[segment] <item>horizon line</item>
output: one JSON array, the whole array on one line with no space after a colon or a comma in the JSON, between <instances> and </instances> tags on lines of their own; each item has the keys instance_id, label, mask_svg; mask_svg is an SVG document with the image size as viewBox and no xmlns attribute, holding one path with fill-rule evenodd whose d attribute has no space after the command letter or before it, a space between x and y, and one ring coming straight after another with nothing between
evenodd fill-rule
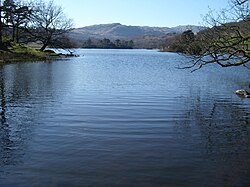
<instances>
[{"instance_id":1,"label":"horizon line","mask_svg":"<svg viewBox=\"0 0 250 187\"><path fill-rule=\"evenodd\" d=\"M82 26L75 26L74 29L88 27L92 26L105 25L112 25L117 24L125 26L131 26L146 27L151 27L166 28L172 28L180 26L192 26L205 27L199 24L195 25L196 24L181 24L174 26L160 26L144 25L136 25L128 24L124 24L117 22L113 22L115 23L106 23L94 24Z\"/></svg>"}]
</instances>

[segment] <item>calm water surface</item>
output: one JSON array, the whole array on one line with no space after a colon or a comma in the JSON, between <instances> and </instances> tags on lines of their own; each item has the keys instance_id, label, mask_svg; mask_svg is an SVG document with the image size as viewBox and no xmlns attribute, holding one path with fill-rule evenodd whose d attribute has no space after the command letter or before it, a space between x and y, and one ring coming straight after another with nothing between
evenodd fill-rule
<instances>
[{"instance_id":1,"label":"calm water surface","mask_svg":"<svg viewBox=\"0 0 250 187\"><path fill-rule=\"evenodd\" d=\"M250 99L241 99L233 93L236 89L247 88L249 81L249 71L242 68L222 69L215 66L210 66L194 73L189 70L180 70L175 67L188 61L184 57L169 53L160 53L156 51L138 50L79 50L80 57L76 58L59 60L54 62L22 63L0 66L0 101L1 105L0 130L0 186L122 186L136 187L171 186L189 186L193 187L208 186L250 186Z\"/></svg>"}]
</instances>

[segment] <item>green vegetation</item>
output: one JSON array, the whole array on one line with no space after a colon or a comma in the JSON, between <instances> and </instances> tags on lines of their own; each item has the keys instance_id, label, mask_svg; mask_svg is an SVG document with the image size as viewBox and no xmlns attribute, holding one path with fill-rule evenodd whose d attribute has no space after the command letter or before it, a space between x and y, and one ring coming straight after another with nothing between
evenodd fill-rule
<instances>
[{"instance_id":1,"label":"green vegetation","mask_svg":"<svg viewBox=\"0 0 250 187\"><path fill-rule=\"evenodd\" d=\"M17 0L6 0L2 1L0 0L0 62L2 63L20 61L49 59L60 56L52 52L44 52L46 47L54 47L67 48L72 46L72 44L66 36L72 27L72 20L68 19L64 14L61 7L54 4L53 0L48 1L42 0L21 1ZM40 44L40 51L31 47L27 47L31 43L35 43L38 47Z\"/></svg>"},{"instance_id":2,"label":"green vegetation","mask_svg":"<svg viewBox=\"0 0 250 187\"><path fill-rule=\"evenodd\" d=\"M217 27L207 29L199 32L200 33L195 34L190 30L186 31L179 35L173 37L166 41L161 47L161 51L173 52L177 52L186 54L191 55L201 55L209 51L205 51L209 46L210 50L215 50L219 53L223 54L228 53L235 52L237 46L238 54L245 52L243 53L250 54L250 38L249 31L245 28L250 29L250 24L249 20L242 22L232 23ZM232 28L237 28L237 30L233 30Z\"/></svg>"},{"instance_id":3,"label":"green vegetation","mask_svg":"<svg viewBox=\"0 0 250 187\"><path fill-rule=\"evenodd\" d=\"M32 0L29 2L25 1L13 0L4 0L2 5L2 1L0 1L0 48L4 49L4 45L3 38L5 37L9 38L12 42L21 43L40 42L41 46L40 50L43 51L47 47L61 44L61 41L66 41L67 39L66 34L71 30L72 26L72 20L67 18L64 14L62 8L54 4L53 0L48 1L42 0ZM63 43L64 47L67 43Z\"/></svg>"},{"instance_id":4,"label":"green vegetation","mask_svg":"<svg viewBox=\"0 0 250 187\"><path fill-rule=\"evenodd\" d=\"M162 52L163 51L172 52L177 52L187 54L199 54L201 50L201 43L197 40L197 36L190 30L188 30L180 34L168 39L161 47Z\"/></svg>"},{"instance_id":5,"label":"green vegetation","mask_svg":"<svg viewBox=\"0 0 250 187\"><path fill-rule=\"evenodd\" d=\"M45 60L49 60L58 57L59 55L50 51L46 52L47 51L42 51L29 47L19 44L13 44L6 49L4 50L0 50L0 63L6 63L24 61L34 61Z\"/></svg>"},{"instance_id":6,"label":"green vegetation","mask_svg":"<svg viewBox=\"0 0 250 187\"><path fill-rule=\"evenodd\" d=\"M116 39L116 40L112 42L111 40L105 38L102 40L93 40L89 39L83 44L82 48L92 48L109 49L133 49L134 45L134 44L133 40L128 41Z\"/></svg>"}]
</instances>

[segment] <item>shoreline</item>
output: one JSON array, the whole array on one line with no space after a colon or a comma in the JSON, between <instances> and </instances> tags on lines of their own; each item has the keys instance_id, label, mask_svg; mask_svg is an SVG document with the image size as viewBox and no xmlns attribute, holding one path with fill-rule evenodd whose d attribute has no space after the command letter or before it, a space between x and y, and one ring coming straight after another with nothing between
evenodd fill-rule
<instances>
[{"instance_id":1,"label":"shoreline","mask_svg":"<svg viewBox=\"0 0 250 187\"><path fill-rule=\"evenodd\" d=\"M49 50L41 51L37 49L30 47L18 44L17 44L5 50L0 50L0 65L13 63L20 62L26 62L30 61L34 62L39 61L47 61L54 60L62 58L73 57L77 57L77 55L72 54L74 53L67 54L57 53L52 50Z\"/></svg>"}]
</instances>

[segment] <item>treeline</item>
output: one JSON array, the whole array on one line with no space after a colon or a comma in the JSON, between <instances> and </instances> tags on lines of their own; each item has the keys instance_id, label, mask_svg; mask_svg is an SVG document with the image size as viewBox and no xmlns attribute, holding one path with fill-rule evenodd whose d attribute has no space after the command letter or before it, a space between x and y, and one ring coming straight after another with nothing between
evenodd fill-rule
<instances>
[{"instance_id":1,"label":"treeline","mask_svg":"<svg viewBox=\"0 0 250 187\"><path fill-rule=\"evenodd\" d=\"M249 54L250 50L250 37L249 33L250 27L250 18L243 21L237 22L227 23L220 26L216 26L211 28L208 28L197 33L193 33L190 29L178 35L171 38L168 38L165 42L161 47L162 51L177 52L192 55L200 55L206 53L212 52L225 53L244 53Z\"/></svg>"},{"instance_id":2,"label":"treeline","mask_svg":"<svg viewBox=\"0 0 250 187\"><path fill-rule=\"evenodd\" d=\"M43 51L47 46L58 47L70 47L72 44L66 35L72 27L72 20L66 17L61 7L55 4L54 4L53 0L50 1L40 0L23 1L19 0L4 0L3 3L0 0L0 48L3 49L7 47L13 43L25 43L25 44L33 42L40 44L41 46L40 50Z\"/></svg>"},{"instance_id":3,"label":"treeline","mask_svg":"<svg viewBox=\"0 0 250 187\"><path fill-rule=\"evenodd\" d=\"M181 34L165 39L167 40L161 46L161 50L164 51L171 52L175 52L189 54L198 54L201 52L202 48L202 44L199 40L199 38L198 34L195 35L192 30L189 30L185 31Z\"/></svg>"},{"instance_id":4,"label":"treeline","mask_svg":"<svg viewBox=\"0 0 250 187\"><path fill-rule=\"evenodd\" d=\"M134 45L134 44L133 40L128 41L124 40L116 39L115 41L111 41L110 39L105 38L101 40L92 39L94 40L89 39L83 43L82 48L92 48L109 49L133 49Z\"/></svg>"}]
</instances>

